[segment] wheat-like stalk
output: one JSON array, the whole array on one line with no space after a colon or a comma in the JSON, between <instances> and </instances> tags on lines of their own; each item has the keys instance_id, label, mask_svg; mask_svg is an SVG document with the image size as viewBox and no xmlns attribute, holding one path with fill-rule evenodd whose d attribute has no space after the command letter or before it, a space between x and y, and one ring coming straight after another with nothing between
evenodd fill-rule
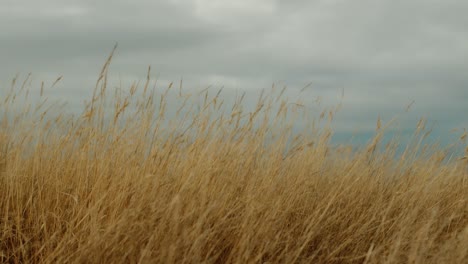
<instances>
[{"instance_id":1,"label":"wheat-like stalk","mask_svg":"<svg viewBox=\"0 0 468 264\"><path fill-rule=\"evenodd\" d=\"M42 84L40 102L27 101L23 110L16 110L18 98L26 94L25 89L16 90L17 80L0 104L3 115L0 125L0 262L9 263L330 263L465 263L468 258L468 178L467 164L450 158L451 150L425 144L426 125L423 118L418 124L416 133L402 155L396 155L400 143L397 139L383 146L384 136L392 121L383 124L379 116L375 137L364 147L333 145L333 119L338 113L330 108L318 113L308 111L302 102L290 102L283 97L284 90L263 91L252 111L246 111L245 94L233 98L231 106L219 90L184 93L181 82L178 89L154 89L149 70L142 90L136 82L127 92L120 90L112 97L105 93L110 57L100 74L93 96L78 117L68 115L58 106L46 101ZM305 124L300 132L293 129L296 123ZM467 160L468 148L462 160ZM464 144L466 131L460 142Z\"/></svg>"}]
</instances>

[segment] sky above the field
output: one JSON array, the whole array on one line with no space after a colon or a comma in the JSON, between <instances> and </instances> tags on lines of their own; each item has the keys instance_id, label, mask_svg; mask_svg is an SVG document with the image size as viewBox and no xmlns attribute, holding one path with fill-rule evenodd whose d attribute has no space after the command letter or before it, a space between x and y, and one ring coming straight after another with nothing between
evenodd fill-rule
<instances>
[{"instance_id":1,"label":"sky above the field","mask_svg":"<svg viewBox=\"0 0 468 264\"><path fill-rule=\"evenodd\" d=\"M199 89L211 85L218 88L224 85L227 96L240 89L252 92L271 87L272 83L289 86L286 94L296 99L298 90L310 83L310 87L299 97L307 104L311 104L319 95L327 104L337 104L344 89L343 109L336 119L337 133L372 133L379 115L386 121L399 114L403 129L413 129L420 117L427 117L439 134L444 135L453 128L468 127L468 15L468 1L460 0L246 0L131 0L70 1L48 0L2 0L0 4L0 85L8 86L11 79L17 74L33 73L33 87L38 87L42 80L49 84L62 74L64 79L47 93L54 98L70 102L72 106L82 102L92 89L105 59L116 42L118 46L111 68L111 82L129 86L132 81L145 79L147 67L151 66L161 85L184 78L185 89ZM412 110L405 114L405 108L414 100Z\"/></svg>"}]
</instances>

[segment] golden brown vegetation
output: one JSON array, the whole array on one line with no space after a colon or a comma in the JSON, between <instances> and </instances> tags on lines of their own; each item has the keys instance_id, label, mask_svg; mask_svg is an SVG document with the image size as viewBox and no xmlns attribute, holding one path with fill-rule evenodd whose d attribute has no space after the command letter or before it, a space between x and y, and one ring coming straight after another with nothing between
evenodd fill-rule
<instances>
[{"instance_id":1,"label":"golden brown vegetation","mask_svg":"<svg viewBox=\"0 0 468 264\"><path fill-rule=\"evenodd\" d=\"M446 161L447 152L417 144L425 133L416 130L415 144L408 147L403 155L395 155L397 141L382 147L381 137L386 125L379 120L375 138L363 150L355 151L345 147L333 147L329 141L333 131L326 125L316 125L322 120L333 117L334 111L319 114L315 124L311 122L302 133L292 133L291 124L297 120L306 121L299 103L291 104L277 96L261 96L254 111L243 110L241 96L233 104L225 107L219 94L212 96L206 91L192 100L177 91L182 106L175 117L167 119L167 92L160 93L152 89L150 77L145 84L132 86L127 94L116 92L115 97L106 95L107 62L93 96L80 117L69 117L49 105L42 96L37 105L25 103L22 111L17 111L18 97L28 97L27 89L12 89L1 98L0 107L2 114L0 136L0 262L69 263L378 263L465 263L468 258L468 176L466 164L463 160Z\"/></svg>"}]
</instances>

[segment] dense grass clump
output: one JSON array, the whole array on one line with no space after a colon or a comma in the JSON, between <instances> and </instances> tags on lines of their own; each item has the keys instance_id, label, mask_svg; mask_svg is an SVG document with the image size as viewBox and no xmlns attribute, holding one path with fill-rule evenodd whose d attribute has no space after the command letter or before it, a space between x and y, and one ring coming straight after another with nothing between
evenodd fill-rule
<instances>
[{"instance_id":1,"label":"dense grass clump","mask_svg":"<svg viewBox=\"0 0 468 264\"><path fill-rule=\"evenodd\" d=\"M359 150L330 144L332 131L327 120L333 118L334 110L318 113L317 118L310 117L299 103L283 100L280 94L260 96L254 111L244 109L242 95L227 105L218 94L211 96L207 90L189 97L171 86L163 93L153 90L151 80L110 96L106 88L107 63L104 68L93 95L80 116L67 115L56 106L50 106L42 96L37 104L28 99L29 90L12 88L1 97L0 155L0 262L19 263L29 262L36 263L283 263L466 263L468 256L468 176L466 162L448 157L444 150L418 144L424 133L416 130L415 143L409 144L403 154L395 154L398 142L382 145L381 139L385 126L378 122L375 139ZM303 122L303 132L292 132L293 122ZM171 92L181 107L167 106ZM178 110L169 115L168 108Z\"/></svg>"}]
</instances>

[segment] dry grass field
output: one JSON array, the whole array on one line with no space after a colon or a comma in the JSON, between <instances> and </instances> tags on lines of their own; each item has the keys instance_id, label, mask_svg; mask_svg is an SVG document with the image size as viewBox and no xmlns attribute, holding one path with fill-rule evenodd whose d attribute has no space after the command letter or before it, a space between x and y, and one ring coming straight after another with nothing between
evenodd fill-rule
<instances>
[{"instance_id":1,"label":"dry grass field","mask_svg":"<svg viewBox=\"0 0 468 264\"><path fill-rule=\"evenodd\" d=\"M345 146L334 146L330 141L333 134L331 122L336 108L308 116L300 103L283 100L280 91L269 91L260 96L255 111L245 110L241 95L228 106L216 92L205 91L188 97L174 84L162 93L154 90L150 79L121 92L116 92L106 86L109 60L104 67L93 95L79 116L68 115L47 101L42 92L25 88L19 82L2 91L0 102L0 262L5 263L468 263L468 169L463 156L453 157L443 148L423 144L427 131L422 120L405 152L397 154L398 140L383 145L382 137L387 125L378 120L374 139L358 150ZM168 117L168 93L176 94L182 105L174 117ZM301 121L307 124L301 133L293 132L292 123ZM458 144L461 149L467 146L465 133ZM38 101L26 98L37 93Z\"/></svg>"}]
</instances>

